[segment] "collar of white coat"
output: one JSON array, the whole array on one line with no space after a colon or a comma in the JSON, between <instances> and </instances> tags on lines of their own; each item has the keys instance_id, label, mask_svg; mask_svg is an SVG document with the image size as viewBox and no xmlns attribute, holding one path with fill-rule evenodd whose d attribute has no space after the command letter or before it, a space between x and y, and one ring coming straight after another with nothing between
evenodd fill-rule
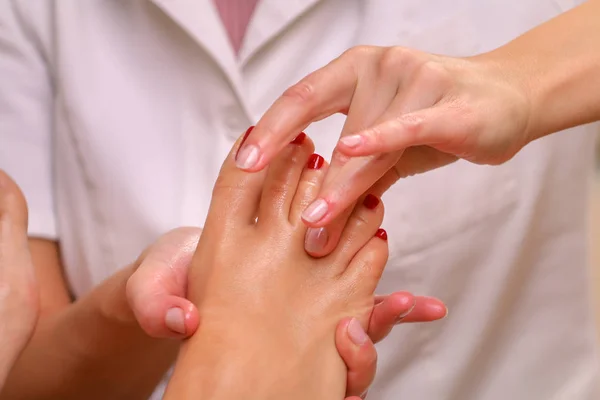
<instances>
[{"instance_id":1,"label":"collar of white coat","mask_svg":"<svg viewBox=\"0 0 600 400\"><path fill-rule=\"evenodd\" d=\"M212 0L150 0L156 5L198 43L212 58L229 78L234 87L238 86L240 79L240 70L262 47L266 45L297 19L322 0L259 0L250 23L241 49L238 58L234 53L229 41L228 36Z\"/></svg>"}]
</instances>

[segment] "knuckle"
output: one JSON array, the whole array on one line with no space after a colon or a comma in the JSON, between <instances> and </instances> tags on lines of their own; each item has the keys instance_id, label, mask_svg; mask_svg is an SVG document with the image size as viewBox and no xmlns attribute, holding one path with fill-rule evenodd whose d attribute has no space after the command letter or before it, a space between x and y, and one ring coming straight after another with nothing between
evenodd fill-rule
<instances>
[{"instance_id":1,"label":"knuckle","mask_svg":"<svg viewBox=\"0 0 600 400\"><path fill-rule=\"evenodd\" d=\"M424 81L437 87L444 87L452 82L452 77L450 73L444 65L439 62L435 60L427 60L420 64L417 70L415 79L418 81Z\"/></svg>"},{"instance_id":2,"label":"knuckle","mask_svg":"<svg viewBox=\"0 0 600 400\"><path fill-rule=\"evenodd\" d=\"M282 97L292 101L297 102L303 104L312 104L316 102L317 96L315 86L312 82L312 77L310 76L290 87L283 93Z\"/></svg>"},{"instance_id":3,"label":"knuckle","mask_svg":"<svg viewBox=\"0 0 600 400\"><path fill-rule=\"evenodd\" d=\"M342 55L343 58L360 59L372 57L377 54L381 49L375 46L362 45L358 45L351 48L345 51Z\"/></svg>"},{"instance_id":4,"label":"knuckle","mask_svg":"<svg viewBox=\"0 0 600 400\"><path fill-rule=\"evenodd\" d=\"M390 47L385 50L381 55L380 62L380 73L385 74L393 73L397 72L400 68L404 66L411 60L412 56L411 51L402 47Z\"/></svg>"}]
</instances>

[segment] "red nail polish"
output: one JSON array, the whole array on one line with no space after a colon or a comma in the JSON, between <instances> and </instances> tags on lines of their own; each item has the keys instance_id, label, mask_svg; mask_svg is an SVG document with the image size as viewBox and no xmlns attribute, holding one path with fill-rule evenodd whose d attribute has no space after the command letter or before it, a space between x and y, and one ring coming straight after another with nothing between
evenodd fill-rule
<instances>
[{"instance_id":1,"label":"red nail polish","mask_svg":"<svg viewBox=\"0 0 600 400\"><path fill-rule=\"evenodd\" d=\"M363 203L366 208L371 209L375 209L378 205L380 203L380 199L372 194L368 194L364 199Z\"/></svg>"},{"instance_id":2,"label":"red nail polish","mask_svg":"<svg viewBox=\"0 0 600 400\"><path fill-rule=\"evenodd\" d=\"M387 241L388 237L387 236L387 232L383 229L379 228L381 229L378 229L375 235L377 237L385 241Z\"/></svg>"},{"instance_id":3,"label":"red nail polish","mask_svg":"<svg viewBox=\"0 0 600 400\"><path fill-rule=\"evenodd\" d=\"M300 145L303 143L306 137L306 134L303 132L301 132L291 143L291 144Z\"/></svg>"},{"instance_id":4,"label":"red nail polish","mask_svg":"<svg viewBox=\"0 0 600 400\"><path fill-rule=\"evenodd\" d=\"M247 138L253 130L254 128L254 126L252 126L248 128L244 135L242 140L240 144L240 149L244 143L245 142Z\"/></svg>"},{"instance_id":5,"label":"red nail polish","mask_svg":"<svg viewBox=\"0 0 600 400\"><path fill-rule=\"evenodd\" d=\"M323 166L324 162L324 158L321 156L317 154L312 154L309 158L308 162L307 163L307 168L311 169L316 170L320 169Z\"/></svg>"}]
</instances>

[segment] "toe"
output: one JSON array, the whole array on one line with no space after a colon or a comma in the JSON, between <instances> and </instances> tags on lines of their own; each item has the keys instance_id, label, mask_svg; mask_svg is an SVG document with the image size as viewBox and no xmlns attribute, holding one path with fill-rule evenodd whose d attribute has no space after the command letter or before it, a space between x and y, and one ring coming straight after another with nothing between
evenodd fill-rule
<instances>
[{"instance_id":1,"label":"toe","mask_svg":"<svg viewBox=\"0 0 600 400\"><path fill-rule=\"evenodd\" d=\"M381 277L388 259L389 252L386 232L382 229L377 229L376 232L360 250L356 254L343 273L342 277L350 287L359 288L367 294L372 294L377 286Z\"/></svg>"},{"instance_id":2,"label":"toe","mask_svg":"<svg viewBox=\"0 0 600 400\"><path fill-rule=\"evenodd\" d=\"M258 214L259 224L263 223L270 225L274 218L279 219L283 219L287 222L293 200L298 188L299 182L305 166L310 155L314 150L314 143L303 133L301 133L277 155L269 165L261 196L259 210Z\"/></svg>"},{"instance_id":3,"label":"toe","mask_svg":"<svg viewBox=\"0 0 600 400\"><path fill-rule=\"evenodd\" d=\"M361 202L357 204L348 219L341 233L339 244L336 249L332 252L331 257L335 258L341 265L347 265L359 251L362 248L379 232L385 231L377 231L382 222L384 208L382 203L379 198L371 194L364 196Z\"/></svg>"},{"instance_id":4,"label":"toe","mask_svg":"<svg viewBox=\"0 0 600 400\"><path fill-rule=\"evenodd\" d=\"M231 151L222 166L214 187L209 215L209 219L205 224L209 224L211 219L215 219L219 223L225 218L232 215L236 215L236 224L253 225L257 216L258 208L263 185L266 174L266 170L253 173L245 172L236 167L235 163L238 150L254 127L250 127L246 132L234 145Z\"/></svg>"}]
</instances>

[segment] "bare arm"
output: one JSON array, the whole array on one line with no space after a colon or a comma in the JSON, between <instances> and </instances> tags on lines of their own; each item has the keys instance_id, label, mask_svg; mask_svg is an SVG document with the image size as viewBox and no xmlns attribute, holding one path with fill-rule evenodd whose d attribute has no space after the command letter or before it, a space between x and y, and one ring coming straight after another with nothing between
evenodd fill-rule
<instances>
[{"instance_id":1,"label":"bare arm","mask_svg":"<svg viewBox=\"0 0 600 400\"><path fill-rule=\"evenodd\" d=\"M57 244L49 241L32 239L30 243L33 260L40 285L41 312L39 321L31 340L8 377L1 399L129 399L147 399L175 357L179 342L154 339L147 336L135 321L129 310L125 294L125 285L134 268L128 267L117 273L75 303L71 303L63 276Z\"/></svg>"},{"instance_id":2,"label":"bare arm","mask_svg":"<svg viewBox=\"0 0 600 400\"><path fill-rule=\"evenodd\" d=\"M582 5L551 20L537 27L504 46L487 54L476 57L484 61L491 61L496 63L509 74L514 74L528 89L532 107L530 123L531 135L533 139L574 126L600 120L600 0L590 0Z\"/></svg>"}]
</instances>

